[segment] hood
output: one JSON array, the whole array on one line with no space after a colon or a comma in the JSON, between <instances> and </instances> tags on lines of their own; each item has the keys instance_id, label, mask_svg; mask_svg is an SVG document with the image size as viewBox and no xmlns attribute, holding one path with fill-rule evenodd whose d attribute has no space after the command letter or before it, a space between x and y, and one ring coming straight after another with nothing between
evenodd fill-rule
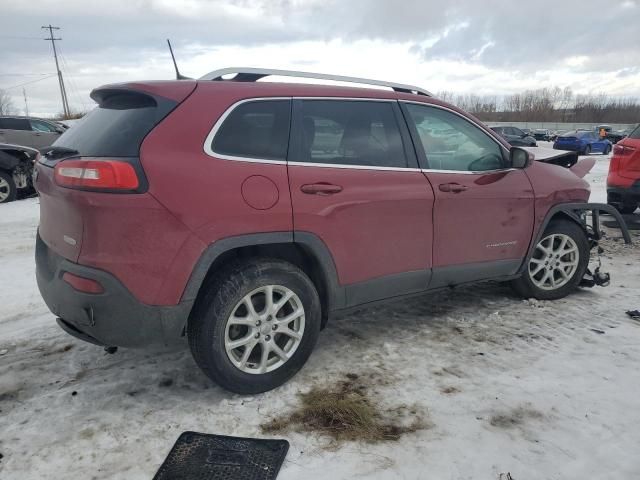
<instances>
[{"instance_id":1,"label":"hood","mask_svg":"<svg viewBox=\"0 0 640 480\"><path fill-rule=\"evenodd\" d=\"M577 152L571 151L560 151L548 148L540 147L519 147L528 151L534 156L534 160L539 162L548 163L570 169L578 178L583 178L592 169L595 164L595 158L587 158L579 161Z\"/></svg>"}]
</instances>

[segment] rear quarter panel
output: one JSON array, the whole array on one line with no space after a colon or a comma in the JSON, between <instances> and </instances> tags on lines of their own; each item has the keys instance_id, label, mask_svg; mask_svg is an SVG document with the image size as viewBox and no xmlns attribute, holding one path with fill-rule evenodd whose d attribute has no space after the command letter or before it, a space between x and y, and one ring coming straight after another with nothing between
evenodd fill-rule
<instances>
[{"instance_id":1,"label":"rear quarter panel","mask_svg":"<svg viewBox=\"0 0 640 480\"><path fill-rule=\"evenodd\" d=\"M203 149L204 141L217 120L228 107L251 94L234 86L229 88L216 82L205 83L201 82L193 94L147 136L142 146L140 156L149 184L149 193L170 211L175 219L192 232L192 237L185 240L185 248L181 248L173 259L157 298L157 302L166 303L180 297L196 262L207 246L222 238L253 233L292 231L292 214L286 165L224 160L209 156ZM252 208L243 198L242 183L253 176L267 177L277 189L275 204L267 209ZM261 185L269 186L269 182L249 182L259 190ZM260 198L263 191L245 192ZM271 190L264 195L273 195Z\"/></svg>"}]
</instances>

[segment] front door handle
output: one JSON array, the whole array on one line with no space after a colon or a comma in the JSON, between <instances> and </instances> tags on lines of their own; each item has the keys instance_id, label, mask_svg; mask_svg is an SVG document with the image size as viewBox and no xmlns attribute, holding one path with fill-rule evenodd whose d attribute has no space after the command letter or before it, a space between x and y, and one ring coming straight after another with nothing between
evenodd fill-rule
<instances>
[{"instance_id":1,"label":"front door handle","mask_svg":"<svg viewBox=\"0 0 640 480\"><path fill-rule=\"evenodd\" d=\"M443 192L448 192L459 193L464 191L468 189L468 187L467 186L456 183L448 183L444 184L440 184L439 186L439 190Z\"/></svg>"},{"instance_id":2,"label":"front door handle","mask_svg":"<svg viewBox=\"0 0 640 480\"><path fill-rule=\"evenodd\" d=\"M339 193L344 189L340 186L327 183L316 183L314 184L306 184L301 186L300 189L303 193L307 194L324 195L329 195Z\"/></svg>"}]
</instances>

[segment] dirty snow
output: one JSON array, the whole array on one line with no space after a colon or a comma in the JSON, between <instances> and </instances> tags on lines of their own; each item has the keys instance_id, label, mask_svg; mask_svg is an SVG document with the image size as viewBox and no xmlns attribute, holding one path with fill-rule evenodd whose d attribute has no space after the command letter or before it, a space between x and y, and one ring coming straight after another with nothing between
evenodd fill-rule
<instances>
[{"instance_id":1,"label":"dirty snow","mask_svg":"<svg viewBox=\"0 0 640 480\"><path fill-rule=\"evenodd\" d=\"M349 443L337 449L326 449L327 440L320 436L289 434L291 447L278 479L373 478L500 479L510 472L514 479L586 479L637 478L640 473L640 323L625 316L624 310L640 308L640 246L628 247L613 239L607 241L611 254L605 260L613 279L611 287L580 291L561 301L525 301L514 296L507 286L491 283L429 295L417 299L364 310L330 322L307 366L284 387L260 396L242 397L224 392L206 379L193 362L186 348L120 351L108 356L100 348L75 340L61 331L39 297L34 278L33 244L38 218L37 198L0 206L0 454L0 479L151 479L181 431L190 430L240 436L262 436L258 425L295 407L297 392L340 379L347 371L387 379L371 388L384 405L416 404L434 426L391 443L372 445ZM603 201L608 158L600 155L594 171L587 177L593 188L592 200Z\"/></svg>"}]
</instances>

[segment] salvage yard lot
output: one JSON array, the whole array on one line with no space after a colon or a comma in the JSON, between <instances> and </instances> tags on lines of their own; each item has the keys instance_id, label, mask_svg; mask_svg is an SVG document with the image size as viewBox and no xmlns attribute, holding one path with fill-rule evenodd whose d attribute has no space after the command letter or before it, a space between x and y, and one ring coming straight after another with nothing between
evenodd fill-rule
<instances>
[{"instance_id":1,"label":"salvage yard lot","mask_svg":"<svg viewBox=\"0 0 640 480\"><path fill-rule=\"evenodd\" d=\"M321 434L286 431L273 436L290 439L291 447L278 479L369 478L500 479L510 473L513 479L588 479L635 478L640 470L640 402L640 324L623 312L640 308L640 238L635 231L635 246L623 246L617 230L608 230L603 265L613 275L610 288L584 289L562 300L551 302L518 299L505 284L486 283L358 311L330 322L305 368L285 386L260 396L244 397L231 394L211 384L195 365L186 346L171 349L121 350L115 355L106 355L101 348L77 341L60 330L40 298L34 279L33 247L38 218L37 198L0 206L0 454L0 479L78 478L151 479L181 431L189 430L237 436L265 436L260 426L292 412L299 406L299 393L335 385L351 374L367 384L369 397L385 411L403 407L422 419L421 428L394 441L378 443L336 442ZM604 201L608 156L595 156L598 164L587 178L592 186L592 201Z\"/></svg>"}]
</instances>

